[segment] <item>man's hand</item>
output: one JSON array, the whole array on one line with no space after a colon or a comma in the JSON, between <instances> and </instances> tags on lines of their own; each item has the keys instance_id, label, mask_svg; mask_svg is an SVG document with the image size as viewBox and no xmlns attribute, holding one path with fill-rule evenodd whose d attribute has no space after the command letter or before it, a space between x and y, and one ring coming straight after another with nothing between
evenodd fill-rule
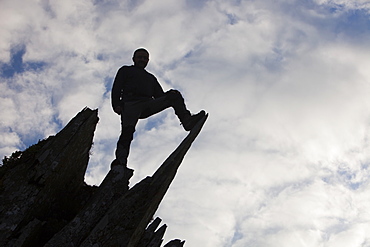
<instances>
[{"instance_id":1,"label":"man's hand","mask_svg":"<svg viewBox=\"0 0 370 247\"><path fill-rule=\"evenodd\" d=\"M113 109L115 110L113 111L119 115L121 115L122 111L122 107L121 106L117 106Z\"/></svg>"}]
</instances>

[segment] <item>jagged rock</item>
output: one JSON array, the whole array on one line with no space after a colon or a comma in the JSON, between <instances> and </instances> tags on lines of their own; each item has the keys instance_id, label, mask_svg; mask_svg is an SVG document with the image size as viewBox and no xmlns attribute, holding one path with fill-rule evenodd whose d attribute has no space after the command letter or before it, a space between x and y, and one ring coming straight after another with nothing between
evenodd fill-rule
<instances>
[{"instance_id":1,"label":"jagged rock","mask_svg":"<svg viewBox=\"0 0 370 247\"><path fill-rule=\"evenodd\" d=\"M148 225L175 176L177 170L190 146L200 131L208 116L203 118L178 147L152 176L144 179L129 190L128 182L134 172L130 169L119 166L113 166L99 187L85 185L84 180L84 175L86 171L95 128L98 121L97 110L92 110L85 108L73 118L67 126L55 136L50 137L29 148L23 152L16 152L9 158L4 158L3 165L0 169L0 198L1 202L0 211L0 246L102 246L159 247L162 243L164 234L167 226L165 225L156 230L162 220L158 218ZM185 241L175 240L164 246L170 247L183 246Z\"/></svg>"},{"instance_id":2,"label":"jagged rock","mask_svg":"<svg viewBox=\"0 0 370 247\"><path fill-rule=\"evenodd\" d=\"M161 221L161 219L157 217L147 228L144 233L140 241L137 246L156 247L160 247L163 241L163 237L167 227L166 225L162 225L157 231L155 231L158 227Z\"/></svg>"},{"instance_id":3,"label":"jagged rock","mask_svg":"<svg viewBox=\"0 0 370 247\"><path fill-rule=\"evenodd\" d=\"M1 173L0 216L1 221L0 228L0 246L35 246L35 243L44 243L67 222L71 220L80 209L85 200L78 200L82 198L88 198L92 193L91 188L84 185L84 178L89 158L89 151L91 147L95 126L98 121L97 110L84 109L62 130L55 136L47 139L9 159L5 159L2 167L5 171Z\"/></svg>"},{"instance_id":4,"label":"jagged rock","mask_svg":"<svg viewBox=\"0 0 370 247\"><path fill-rule=\"evenodd\" d=\"M97 191L87 204L72 221L53 237L45 246L60 246L62 245L67 246L72 242L77 247L88 235L93 228L104 215L111 206L113 202L128 191L128 181L133 174L133 171L122 166L114 166L109 172Z\"/></svg>"},{"instance_id":5,"label":"jagged rock","mask_svg":"<svg viewBox=\"0 0 370 247\"><path fill-rule=\"evenodd\" d=\"M180 247L184 246L185 241L180 241L182 240L174 239L176 240L172 240L163 247Z\"/></svg>"}]
</instances>

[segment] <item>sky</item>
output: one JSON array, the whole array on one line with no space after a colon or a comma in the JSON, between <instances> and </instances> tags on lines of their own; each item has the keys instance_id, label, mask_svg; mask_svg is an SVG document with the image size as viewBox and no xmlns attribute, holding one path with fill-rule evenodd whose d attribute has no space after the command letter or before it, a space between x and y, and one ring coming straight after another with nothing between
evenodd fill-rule
<instances>
[{"instance_id":1,"label":"sky","mask_svg":"<svg viewBox=\"0 0 370 247\"><path fill-rule=\"evenodd\" d=\"M132 53L136 48L145 47L151 53L147 70L155 75L165 91L174 88L180 90L189 109L194 113L202 109L209 113L208 120L186 156L172 184L156 214L168 227L165 236L165 242L175 238L186 240L185 246L222 247L302 247L370 247L370 1L364 0L176 0L66 0L62 1L34 0L0 0L0 156L8 156L58 132L84 107L98 110L99 118L86 177L86 183L99 185L108 172L120 131L120 118L111 109L110 92L115 74L120 66L132 64ZM135 170L130 186L151 175L187 135L171 108L138 123L127 166Z\"/></svg>"}]
</instances>

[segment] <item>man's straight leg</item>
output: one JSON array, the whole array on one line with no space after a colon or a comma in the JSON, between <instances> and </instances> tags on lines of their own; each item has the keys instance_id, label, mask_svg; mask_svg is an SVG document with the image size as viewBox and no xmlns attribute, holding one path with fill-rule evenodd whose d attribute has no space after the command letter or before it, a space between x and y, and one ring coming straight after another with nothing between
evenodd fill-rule
<instances>
[{"instance_id":1,"label":"man's straight leg","mask_svg":"<svg viewBox=\"0 0 370 247\"><path fill-rule=\"evenodd\" d=\"M121 114L121 134L117 143L116 153L115 151L116 158L120 164L126 166L131 144L135 130L135 128L142 110L142 105L138 102L128 102L130 103L125 103L123 112Z\"/></svg>"}]
</instances>

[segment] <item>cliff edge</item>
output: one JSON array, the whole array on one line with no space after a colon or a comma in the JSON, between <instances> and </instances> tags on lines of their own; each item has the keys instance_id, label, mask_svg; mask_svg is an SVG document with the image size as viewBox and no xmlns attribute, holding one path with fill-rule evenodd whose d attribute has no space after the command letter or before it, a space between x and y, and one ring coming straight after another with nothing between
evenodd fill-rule
<instances>
[{"instance_id":1,"label":"cliff edge","mask_svg":"<svg viewBox=\"0 0 370 247\"><path fill-rule=\"evenodd\" d=\"M113 166L103 181L100 186L89 186L84 181L84 177L87 167L95 129L98 121L98 111L85 108L80 112L58 133L30 147L22 152L18 151L3 159L3 164L0 168L0 246L91 246L158 247L162 245L166 225L159 227L161 219L157 218L152 222L152 218L175 176L178 168L191 145L199 133L208 116L207 114L190 132L178 147L164 162L153 175L147 177L129 189L128 182L134 172L130 169L119 166ZM178 247L184 245L184 241L176 239L166 243L164 247Z\"/></svg>"}]
</instances>

